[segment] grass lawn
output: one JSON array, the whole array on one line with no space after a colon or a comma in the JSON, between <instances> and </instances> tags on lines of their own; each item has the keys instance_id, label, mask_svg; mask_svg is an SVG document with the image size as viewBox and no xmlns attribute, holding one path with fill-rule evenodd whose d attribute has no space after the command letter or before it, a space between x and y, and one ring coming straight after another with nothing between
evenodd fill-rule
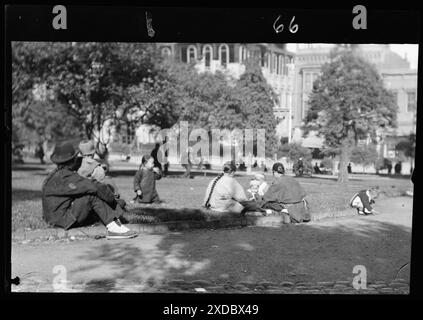
<instances>
[{"instance_id":1,"label":"grass lawn","mask_svg":"<svg viewBox=\"0 0 423 320\"><path fill-rule=\"evenodd\" d=\"M398 196L413 187L411 181L407 179L395 178L382 178L374 176L350 181L347 186L342 187L334 180L318 178L297 178L308 194L308 199L312 209L312 215L320 215L324 213L340 211L348 208L348 202L354 193L369 186L379 186L381 193L380 198ZM41 192L41 185L47 174L47 166L31 165L27 164L12 169L12 231L28 228L33 229L49 227L42 219ZM149 208L157 213L165 213L168 217L172 215L174 219L178 219L178 215L187 214L192 218L197 214L201 214L200 208L204 197L207 185L212 178L211 174L207 176L197 175L194 179L178 178L173 176L157 181L157 189L161 198L165 201L160 207ZM134 171L128 170L111 172L123 199L130 201L134 196L132 188ZM236 179L247 189L251 177L240 175ZM267 181L271 181L272 177L268 174ZM133 220L129 214L129 220Z\"/></svg>"}]
</instances>

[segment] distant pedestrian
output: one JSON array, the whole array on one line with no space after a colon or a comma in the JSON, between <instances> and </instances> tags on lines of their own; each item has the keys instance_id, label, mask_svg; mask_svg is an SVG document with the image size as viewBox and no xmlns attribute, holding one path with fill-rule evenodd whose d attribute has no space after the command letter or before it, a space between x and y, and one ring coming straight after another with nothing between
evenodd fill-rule
<instances>
[{"instance_id":1,"label":"distant pedestrian","mask_svg":"<svg viewBox=\"0 0 423 320\"><path fill-rule=\"evenodd\" d=\"M402 165L401 161L398 161L395 166L394 168L395 172L396 175L400 175L402 170Z\"/></svg>"},{"instance_id":2,"label":"distant pedestrian","mask_svg":"<svg viewBox=\"0 0 423 320\"><path fill-rule=\"evenodd\" d=\"M320 174L321 172L321 171L316 161L314 168L315 175L316 174Z\"/></svg>"},{"instance_id":3,"label":"distant pedestrian","mask_svg":"<svg viewBox=\"0 0 423 320\"><path fill-rule=\"evenodd\" d=\"M387 165L388 175L391 175L392 171L392 164L390 160Z\"/></svg>"},{"instance_id":4,"label":"distant pedestrian","mask_svg":"<svg viewBox=\"0 0 423 320\"><path fill-rule=\"evenodd\" d=\"M352 172L352 167L350 162L347 167L348 173L351 174Z\"/></svg>"},{"instance_id":5,"label":"distant pedestrian","mask_svg":"<svg viewBox=\"0 0 423 320\"><path fill-rule=\"evenodd\" d=\"M41 142L37 144L35 151L35 156L40 159L40 163L42 164L46 163L44 161L44 155L45 155L43 147L43 143Z\"/></svg>"},{"instance_id":6,"label":"distant pedestrian","mask_svg":"<svg viewBox=\"0 0 423 320\"><path fill-rule=\"evenodd\" d=\"M184 174L183 173L183 177L192 178L194 177L191 174L191 170L193 162L192 161L192 149L190 146L187 150L187 163L181 165L186 169L186 170Z\"/></svg>"}]
</instances>

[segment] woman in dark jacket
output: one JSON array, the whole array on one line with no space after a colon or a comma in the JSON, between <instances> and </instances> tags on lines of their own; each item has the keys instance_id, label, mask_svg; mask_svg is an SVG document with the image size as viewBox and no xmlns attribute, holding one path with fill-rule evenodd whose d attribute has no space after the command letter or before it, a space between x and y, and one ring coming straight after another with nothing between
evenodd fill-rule
<instances>
[{"instance_id":1,"label":"woman in dark jacket","mask_svg":"<svg viewBox=\"0 0 423 320\"><path fill-rule=\"evenodd\" d=\"M309 208L305 199L306 193L302 186L293 178L284 175L285 169L281 163L274 163L272 170L276 179L263 196L263 208L282 212L288 215L291 223L309 222L310 220Z\"/></svg>"}]
</instances>

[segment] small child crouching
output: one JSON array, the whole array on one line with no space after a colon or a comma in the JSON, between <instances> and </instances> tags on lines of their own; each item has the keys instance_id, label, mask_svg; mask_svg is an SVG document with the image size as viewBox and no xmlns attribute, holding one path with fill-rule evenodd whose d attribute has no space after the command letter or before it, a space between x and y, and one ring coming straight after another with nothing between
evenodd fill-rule
<instances>
[{"instance_id":1,"label":"small child crouching","mask_svg":"<svg viewBox=\"0 0 423 320\"><path fill-rule=\"evenodd\" d=\"M375 197L376 199L378 195L378 191L377 188L371 188L366 190L362 190L354 195L350 201L350 206L357 209L357 213L360 215L366 215L375 214L378 212L373 209L372 204L376 203L375 202Z\"/></svg>"}]
</instances>

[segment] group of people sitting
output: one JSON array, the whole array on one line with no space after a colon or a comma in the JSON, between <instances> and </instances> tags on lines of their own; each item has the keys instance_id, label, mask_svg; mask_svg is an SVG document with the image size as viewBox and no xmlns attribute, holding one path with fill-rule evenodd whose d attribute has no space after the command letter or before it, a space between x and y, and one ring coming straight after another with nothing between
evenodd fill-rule
<instances>
[{"instance_id":1,"label":"group of people sitting","mask_svg":"<svg viewBox=\"0 0 423 320\"><path fill-rule=\"evenodd\" d=\"M56 168L49 174L43 183L42 192L43 217L49 224L67 229L86 225L99 219L107 227L107 239L123 239L136 237L138 235L121 223L127 204L120 196L119 190L113 180L107 176L105 167L95 159L95 148L92 141L82 141L77 151L70 142L61 143L56 145L51 157L52 162L56 164ZM284 216L284 223L298 223L310 221L310 212L305 190L296 179L285 175L285 169L282 163L275 163L272 168L274 182L268 185L263 174L256 174L250 183L250 187L246 193L239 182L235 178L236 166L232 161L224 164L223 171L208 184L203 204L205 208L219 212L233 212L244 215L248 212L258 212L264 215L272 214L276 212ZM134 202L145 203L161 203L160 198L156 189L156 181L162 178L162 171L156 166L154 156L148 155L143 157L139 168L135 175L133 187L135 195ZM374 200L373 190L360 192L351 201L351 206L358 208L359 214L367 214L372 212L371 204Z\"/></svg>"},{"instance_id":2,"label":"group of people sitting","mask_svg":"<svg viewBox=\"0 0 423 320\"><path fill-rule=\"evenodd\" d=\"M251 182L250 187L247 191L251 195L249 198L240 183L235 179L236 166L231 162L227 162L223 168L223 172L211 181L207 187L206 194L203 205L207 208L219 212L237 212L241 214L245 214L250 211L260 212L264 215L271 213L278 212L286 216L285 222L297 223L310 221L309 207L305 198L306 193L302 186L293 178L285 175L285 171L284 166L280 163L275 163L272 168L274 179L272 185L267 184L263 175L257 174Z\"/></svg>"}]
</instances>

